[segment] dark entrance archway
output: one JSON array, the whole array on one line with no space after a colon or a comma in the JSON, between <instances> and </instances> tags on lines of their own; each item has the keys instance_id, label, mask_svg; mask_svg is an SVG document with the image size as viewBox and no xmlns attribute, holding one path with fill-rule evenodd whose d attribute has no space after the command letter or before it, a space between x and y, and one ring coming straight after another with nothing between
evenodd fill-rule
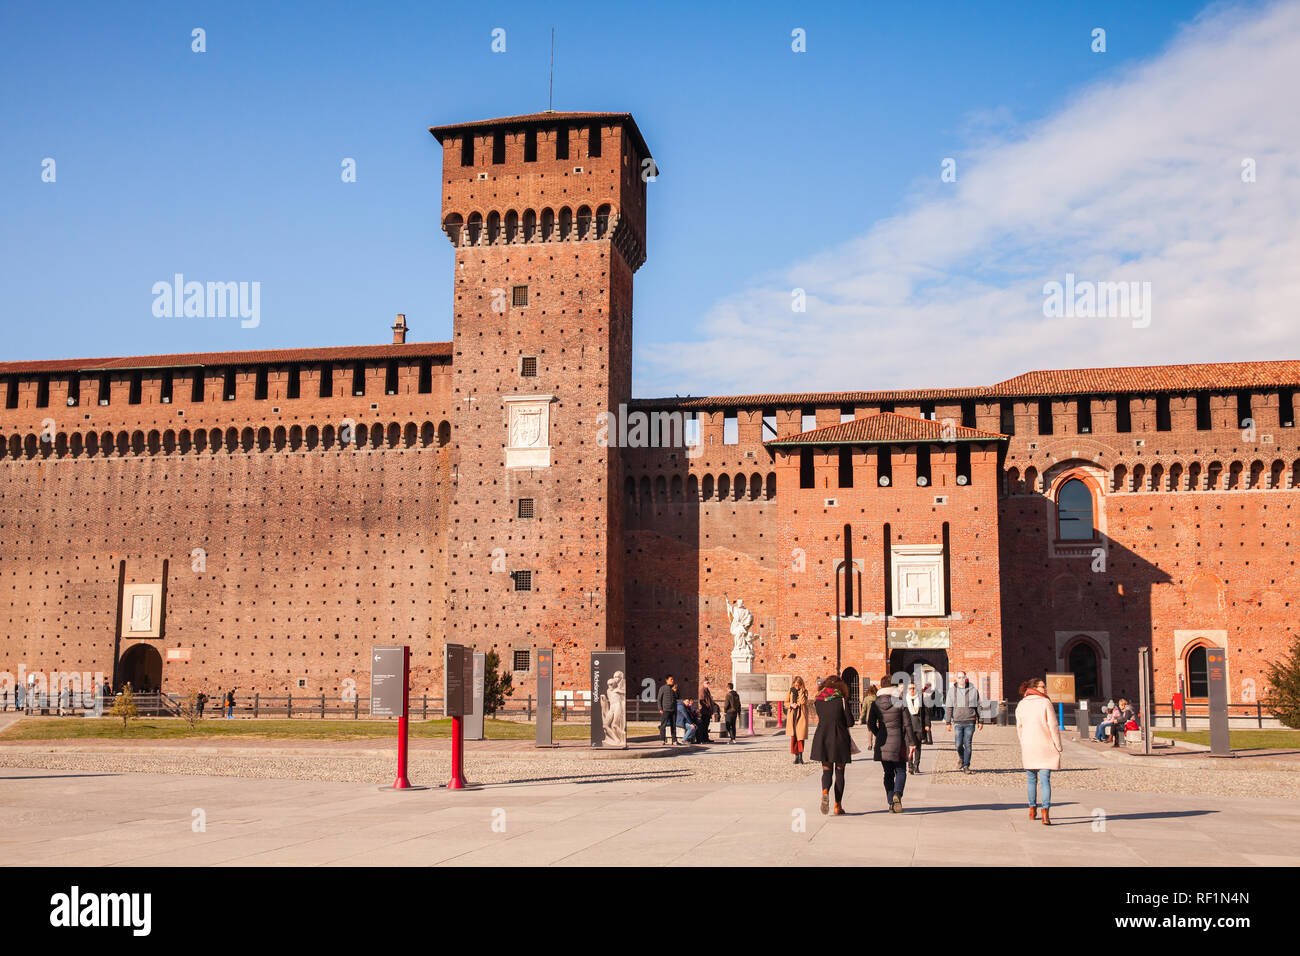
<instances>
[{"instance_id":1,"label":"dark entrance archway","mask_svg":"<svg viewBox=\"0 0 1300 956\"><path fill-rule=\"evenodd\" d=\"M928 707L942 707L947 689L948 669L949 665L947 652L943 650L925 649L923 650L892 650L889 659L890 673L906 672L909 681L916 681L919 685L918 690L924 692L927 683L931 689L931 695L927 700Z\"/></svg>"},{"instance_id":2,"label":"dark entrance archway","mask_svg":"<svg viewBox=\"0 0 1300 956\"><path fill-rule=\"evenodd\" d=\"M1093 700L1101 696L1099 663L1095 649L1086 641L1080 640L1070 650L1067 660L1067 669L1074 675L1076 700Z\"/></svg>"},{"instance_id":3,"label":"dark entrance archway","mask_svg":"<svg viewBox=\"0 0 1300 956\"><path fill-rule=\"evenodd\" d=\"M145 688L155 692L161 688L163 662L159 651L150 644L136 644L127 650L121 659L118 669L119 686L114 690L120 690L122 685L130 683L133 690L138 692Z\"/></svg>"}]
</instances>

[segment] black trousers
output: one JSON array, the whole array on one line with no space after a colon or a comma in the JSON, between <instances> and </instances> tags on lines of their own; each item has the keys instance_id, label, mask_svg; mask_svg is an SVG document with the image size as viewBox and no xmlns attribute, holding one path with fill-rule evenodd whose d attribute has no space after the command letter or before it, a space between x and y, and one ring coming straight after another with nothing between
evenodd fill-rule
<instances>
[{"instance_id":1,"label":"black trousers","mask_svg":"<svg viewBox=\"0 0 1300 956\"><path fill-rule=\"evenodd\" d=\"M675 744L677 741L677 730L675 720L675 714L668 712L661 712L661 721L659 725L659 737L662 743L665 739L664 729L666 725L671 731L671 739Z\"/></svg>"},{"instance_id":2,"label":"black trousers","mask_svg":"<svg viewBox=\"0 0 1300 956\"><path fill-rule=\"evenodd\" d=\"M734 712L728 712L725 716L725 732L733 742L736 738L736 727L738 714Z\"/></svg>"},{"instance_id":3,"label":"black trousers","mask_svg":"<svg viewBox=\"0 0 1300 956\"><path fill-rule=\"evenodd\" d=\"M845 786L845 764L834 764L833 768L834 772L834 798L837 805L841 804ZM832 783L832 764L822 763L823 770L821 781L823 790L830 790Z\"/></svg>"}]
</instances>

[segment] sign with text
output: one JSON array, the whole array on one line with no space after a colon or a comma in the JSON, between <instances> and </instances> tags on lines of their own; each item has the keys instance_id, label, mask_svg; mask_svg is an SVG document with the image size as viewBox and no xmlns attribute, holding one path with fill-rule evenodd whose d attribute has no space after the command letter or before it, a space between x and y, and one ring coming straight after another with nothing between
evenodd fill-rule
<instances>
[{"instance_id":1,"label":"sign with text","mask_svg":"<svg viewBox=\"0 0 1300 956\"><path fill-rule=\"evenodd\" d=\"M465 740L484 740L484 717L485 665L486 653L475 651L472 655L472 667L471 686L469 694L471 705L466 714L465 727Z\"/></svg>"},{"instance_id":2,"label":"sign with text","mask_svg":"<svg viewBox=\"0 0 1300 956\"><path fill-rule=\"evenodd\" d=\"M785 675L767 674L766 679L766 688L765 695L767 701L785 701L788 697L794 675Z\"/></svg>"},{"instance_id":3,"label":"sign with text","mask_svg":"<svg viewBox=\"0 0 1300 956\"><path fill-rule=\"evenodd\" d=\"M553 746L553 731L552 727L554 692L553 687L553 648L537 648L536 653L536 673L538 704L536 731L536 746Z\"/></svg>"},{"instance_id":4,"label":"sign with text","mask_svg":"<svg viewBox=\"0 0 1300 956\"><path fill-rule=\"evenodd\" d=\"M1226 649L1217 647L1206 647L1206 656L1211 755L1227 756L1231 754L1228 713L1227 674Z\"/></svg>"},{"instance_id":5,"label":"sign with text","mask_svg":"<svg viewBox=\"0 0 1300 956\"><path fill-rule=\"evenodd\" d=\"M626 676L626 653L621 651L600 651L591 653L591 747L624 749L627 745L626 716L627 683Z\"/></svg>"},{"instance_id":6,"label":"sign with text","mask_svg":"<svg viewBox=\"0 0 1300 956\"><path fill-rule=\"evenodd\" d=\"M373 647L371 653L370 716L393 717L403 717L406 671L406 646Z\"/></svg>"},{"instance_id":7,"label":"sign with text","mask_svg":"<svg viewBox=\"0 0 1300 956\"><path fill-rule=\"evenodd\" d=\"M1071 673L1047 673L1045 677L1048 699L1055 704L1075 703L1075 676Z\"/></svg>"},{"instance_id":8,"label":"sign with text","mask_svg":"<svg viewBox=\"0 0 1300 956\"><path fill-rule=\"evenodd\" d=\"M889 628L887 640L889 650L926 649L948 649L951 645L950 630L946 628Z\"/></svg>"},{"instance_id":9,"label":"sign with text","mask_svg":"<svg viewBox=\"0 0 1300 956\"><path fill-rule=\"evenodd\" d=\"M741 673L735 675L734 681L736 690L741 700L742 707L753 705L757 706L767 702L767 673Z\"/></svg>"},{"instance_id":10,"label":"sign with text","mask_svg":"<svg viewBox=\"0 0 1300 956\"><path fill-rule=\"evenodd\" d=\"M472 711L473 663L473 653L471 648L454 644L446 644L444 650L444 717L464 717Z\"/></svg>"}]
</instances>

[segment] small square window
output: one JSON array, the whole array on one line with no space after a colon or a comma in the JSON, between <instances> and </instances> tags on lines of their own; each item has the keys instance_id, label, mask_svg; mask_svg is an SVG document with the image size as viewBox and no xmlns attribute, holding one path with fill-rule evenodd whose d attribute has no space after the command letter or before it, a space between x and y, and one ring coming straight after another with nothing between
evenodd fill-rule
<instances>
[{"instance_id":1,"label":"small square window","mask_svg":"<svg viewBox=\"0 0 1300 956\"><path fill-rule=\"evenodd\" d=\"M531 656L531 651L527 650L517 650L513 652L513 671L526 672L530 670Z\"/></svg>"},{"instance_id":2,"label":"small square window","mask_svg":"<svg viewBox=\"0 0 1300 956\"><path fill-rule=\"evenodd\" d=\"M527 285L512 286L512 305L515 307L525 307L529 305L528 289Z\"/></svg>"},{"instance_id":3,"label":"small square window","mask_svg":"<svg viewBox=\"0 0 1300 956\"><path fill-rule=\"evenodd\" d=\"M512 573L514 580L514 591L531 591L531 571L527 570L518 570Z\"/></svg>"},{"instance_id":4,"label":"small square window","mask_svg":"<svg viewBox=\"0 0 1300 956\"><path fill-rule=\"evenodd\" d=\"M537 376L537 358L534 356L526 356L521 359L520 375L524 377L533 377Z\"/></svg>"},{"instance_id":5,"label":"small square window","mask_svg":"<svg viewBox=\"0 0 1300 956\"><path fill-rule=\"evenodd\" d=\"M307 686L307 678L299 678L297 681L297 689L305 689Z\"/></svg>"},{"instance_id":6,"label":"small square window","mask_svg":"<svg viewBox=\"0 0 1300 956\"><path fill-rule=\"evenodd\" d=\"M534 499L530 498L520 498L518 501L518 517L522 519L530 519L534 517Z\"/></svg>"}]
</instances>

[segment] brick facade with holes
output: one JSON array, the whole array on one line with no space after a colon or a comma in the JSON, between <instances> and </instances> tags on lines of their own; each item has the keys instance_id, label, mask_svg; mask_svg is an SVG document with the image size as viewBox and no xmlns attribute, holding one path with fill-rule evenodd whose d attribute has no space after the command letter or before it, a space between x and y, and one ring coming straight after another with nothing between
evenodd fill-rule
<instances>
[{"instance_id":1,"label":"brick facade with holes","mask_svg":"<svg viewBox=\"0 0 1300 956\"><path fill-rule=\"evenodd\" d=\"M557 691L585 691L591 650L624 646L634 693L672 672L693 697L703 677L719 691L732 672L726 601L742 598L755 615L755 670L816 676L848 668L863 687L887 668L965 669L1000 697L1026 677L1070 669L1099 696L1137 693L1137 648L1151 644L1157 699L1197 682L1197 647L1227 646L1232 703L1265 696L1263 671L1292 641L1300 449L1293 420L1300 361L1032 372L995 384L958 388L632 400L633 276L646 257L647 146L629 114L552 113L433 128L443 153L442 228L454 247L453 342L409 343L400 317L390 345L0 364L0 670L85 671L249 694L366 695L370 645L410 643L415 692L440 693L443 641L498 650L522 697L533 692L534 648L555 646ZM942 613L899 614L891 581L898 555L921 563L915 595L941 580ZM135 594L156 593L157 636L130 631ZM890 648L890 631L939 634L945 648ZM940 577L925 576L936 549Z\"/></svg>"}]
</instances>

